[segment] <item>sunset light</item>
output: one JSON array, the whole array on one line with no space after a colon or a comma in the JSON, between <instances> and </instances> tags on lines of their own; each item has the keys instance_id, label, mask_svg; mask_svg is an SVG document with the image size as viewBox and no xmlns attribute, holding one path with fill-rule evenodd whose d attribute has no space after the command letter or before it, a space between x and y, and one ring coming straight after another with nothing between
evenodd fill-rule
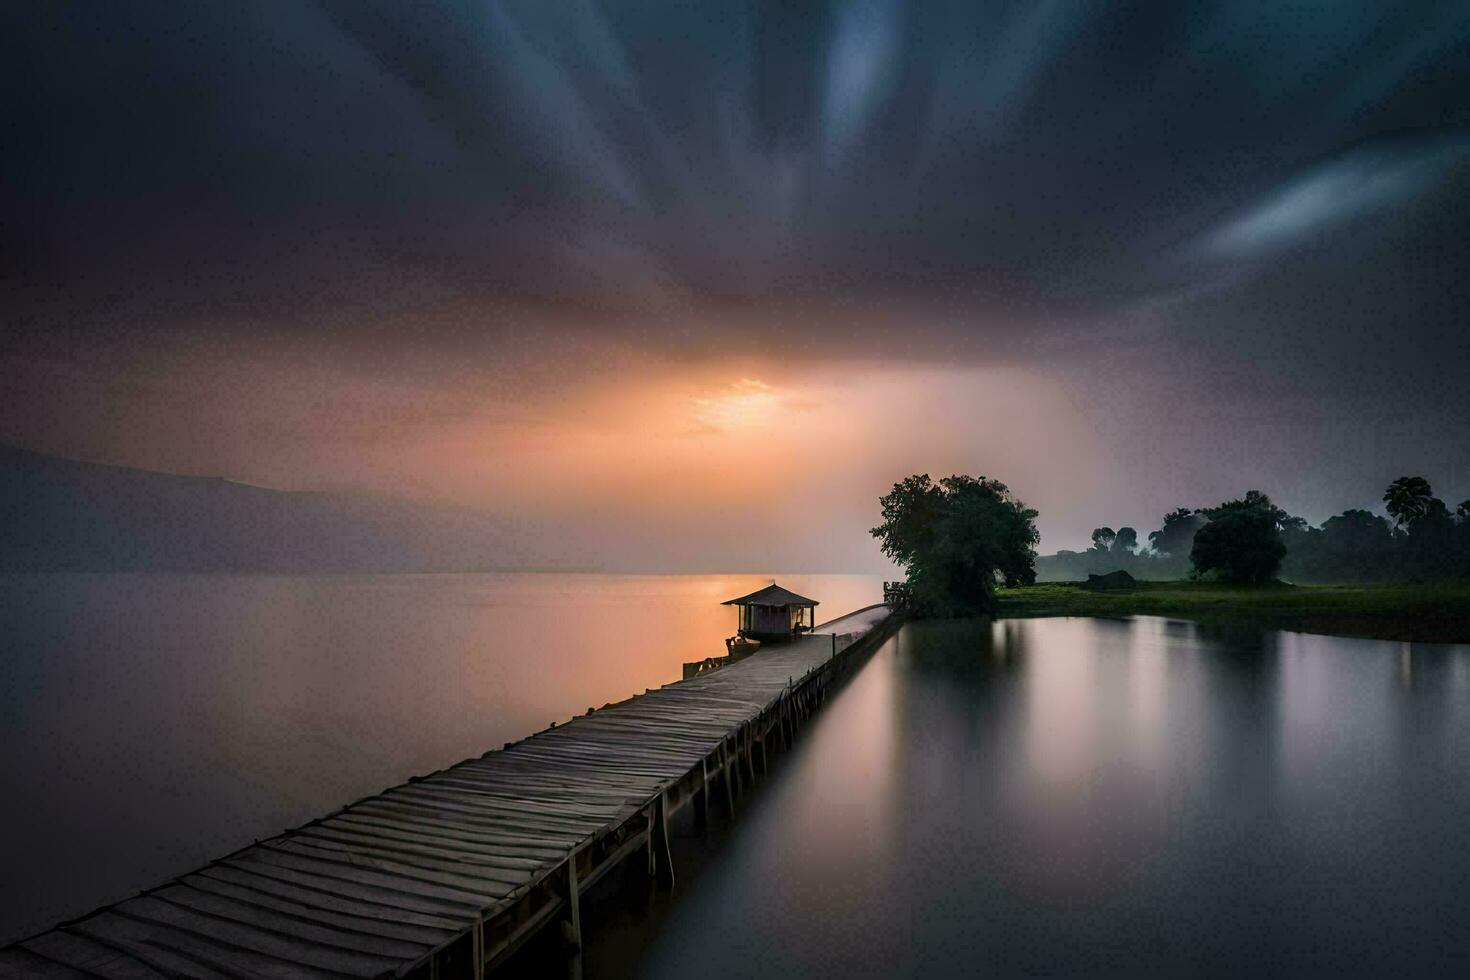
<instances>
[{"instance_id":1,"label":"sunset light","mask_svg":"<svg viewBox=\"0 0 1470 980\"><path fill-rule=\"evenodd\" d=\"M744 378L729 384L719 391L710 395L692 398L694 417L705 431L716 433L736 429L760 427L770 424L780 414L783 398L773 387L757 379Z\"/></svg>"}]
</instances>

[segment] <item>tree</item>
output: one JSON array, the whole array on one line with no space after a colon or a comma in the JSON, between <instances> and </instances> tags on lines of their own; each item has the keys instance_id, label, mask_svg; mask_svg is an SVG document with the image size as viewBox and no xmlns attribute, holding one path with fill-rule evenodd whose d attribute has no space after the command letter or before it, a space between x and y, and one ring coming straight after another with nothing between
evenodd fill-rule
<instances>
[{"instance_id":1,"label":"tree","mask_svg":"<svg viewBox=\"0 0 1470 980\"><path fill-rule=\"evenodd\" d=\"M1299 530L1306 528L1309 524L1305 519L1291 515L1272 501L1266 493L1256 490L1250 490L1240 499L1223 502L1215 507L1202 509L1201 513L1212 520L1230 512L1241 510L1257 511L1268 516L1278 531Z\"/></svg>"},{"instance_id":2,"label":"tree","mask_svg":"<svg viewBox=\"0 0 1470 980\"><path fill-rule=\"evenodd\" d=\"M1421 528L1430 527L1442 530L1454 523L1454 516L1443 501L1436 497L1431 497L1420 514L1410 522L1409 529L1411 534L1419 533Z\"/></svg>"},{"instance_id":3,"label":"tree","mask_svg":"<svg viewBox=\"0 0 1470 980\"><path fill-rule=\"evenodd\" d=\"M1109 551L1116 537L1116 533L1111 527L1100 527L1093 530L1091 536L1094 550L1101 552Z\"/></svg>"},{"instance_id":4,"label":"tree","mask_svg":"<svg viewBox=\"0 0 1470 980\"><path fill-rule=\"evenodd\" d=\"M1009 587L1034 583L1037 534L1034 523L1037 512L1024 506L1001 481L963 475L950 476L934 483L927 474L908 476L880 500L884 522L870 532L882 542L882 552L904 568L915 614L946 616L993 612L997 579Z\"/></svg>"},{"instance_id":5,"label":"tree","mask_svg":"<svg viewBox=\"0 0 1470 980\"><path fill-rule=\"evenodd\" d=\"M1180 507L1165 515L1161 528L1149 534L1150 546L1161 555L1184 557L1189 554L1195 534L1206 521L1202 515L1192 509Z\"/></svg>"},{"instance_id":6,"label":"tree","mask_svg":"<svg viewBox=\"0 0 1470 980\"><path fill-rule=\"evenodd\" d=\"M1282 535L1288 554L1283 564L1283 575L1294 581L1369 581L1389 575L1395 563L1395 536L1392 525L1384 518L1360 509L1350 509L1325 521L1319 530L1309 528Z\"/></svg>"},{"instance_id":7,"label":"tree","mask_svg":"<svg viewBox=\"0 0 1470 980\"><path fill-rule=\"evenodd\" d=\"M1383 518L1361 509L1349 509L1339 515L1329 518L1322 525L1323 532L1338 543L1345 550L1370 551L1392 542L1391 528Z\"/></svg>"},{"instance_id":8,"label":"tree","mask_svg":"<svg viewBox=\"0 0 1470 980\"><path fill-rule=\"evenodd\" d=\"M1133 555L1137 546L1138 538L1137 532L1134 528L1126 526L1119 528L1109 550L1116 554Z\"/></svg>"},{"instance_id":9,"label":"tree","mask_svg":"<svg viewBox=\"0 0 1470 980\"><path fill-rule=\"evenodd\" d=\"M1430 510L1430 501L1434 499L1431 486L1426 478L1405 476L1394 480L1386 490L1382 498L1388 512L1398 527L1402 527L1425 515Z\"/></svg>"},{"instance_id":10,"label":"tree","mask_svg":"<svg viewBox=\"0 0 1470 980\"><path fill-rule=\"evenodd\" d=\"M1190 557L1197 576L1214 573L1224 581L1253 584L1265 582L1274 577L1287 551L1281 539L1283 516L1287 521L1287 527L1294 529L1305 526L1305 522L1291 517L1271 503L1266 495L1252 490L1244 499L1225 502L1204 512L1210 519L1195 535Z\"/></svg>"}]
</instances>

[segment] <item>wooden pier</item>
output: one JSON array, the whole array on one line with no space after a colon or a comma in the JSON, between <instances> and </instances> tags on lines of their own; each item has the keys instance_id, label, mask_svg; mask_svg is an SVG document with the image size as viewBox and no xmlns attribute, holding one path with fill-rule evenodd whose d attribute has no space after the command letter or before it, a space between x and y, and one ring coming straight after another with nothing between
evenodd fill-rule
<instances>
[{"instance_id":1,"label":"wooden pier","mask_svg":"<svg viewBox=\"0 0 1470 980\"><path fill-rule=\"evenodd\" d=\"M544 926L558 923L569 943L580 943L579 894L625 859L644 861L650 874L674 878L667 823L685 805L703 815L714 800L732 812L738 792L821 704L833 682L890 634L894 619L880 606L858 611L790 644L770 647L734 664L612 704L486 754L351 804L331 815L235 853L162 886L0 950L0 977L378 977L483 977Z\"/></svg>"}]
</instances>

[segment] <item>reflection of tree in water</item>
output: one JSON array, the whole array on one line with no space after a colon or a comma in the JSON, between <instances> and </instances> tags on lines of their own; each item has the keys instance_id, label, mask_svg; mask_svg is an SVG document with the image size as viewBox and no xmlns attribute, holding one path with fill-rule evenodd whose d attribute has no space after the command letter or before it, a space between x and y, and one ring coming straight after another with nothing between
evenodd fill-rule
<instances>
[{"instance_id":1,"label":"reflection of tree in water","mask_svg":"<svg viewBox=\"0 0 1470 980\"><path fill-rule=\"evenodd\" d=\"M1237 739L1239 744L1232 749L1221 750L1222 765L1228 770L1235 763L1246 769L1267 759L1274 768L1278 747L1272 733L1279 728L1282 705L1278 696L1281 679L1280 632L1236 623L1200 623L1194 627L1194 642L1205 652L1212 667L1213 691L1208 708L1221 723L1220 736L1227 741Z\"/></svg>"},{"instance_id":2,"label":"reflection of tree in water","mask_svg":"<svg viewBox=\"0 0 1470 980\"><path fill-rule=\"evenodd\" d=\"M1203 644L1208 646L1229 664L1254 672L1273 660L1278 652L1279 633L1246 623L1214 622L1193 624L1193 635Z\"/></svg>"},{"instance_id":3,"label":"reflection of tree in water","mask_svg":"<svg viewBox=\"0 0 1470 980\"><path fill-rule=\"evenodd\" d=\"M1470 781L1470 758L1453 747L1470 744L1470 727L1464 712L1464 693L1455 676L1470 668L1470 647L1432 644L1401 643L1397 652L1398 663L1394 678L1397 711L1393 711L1395 755L1393 768L1398 777L1401 812L1409 813L1434 804L1443 794L1446 783Z\"/></svg>"},{"instance_id":4,"label":"reflection of tree in water","mask_svg":"<svg viewBox=\"0 0 1470 980\"><path fill-rule=\"evenodd\" d=\"M1470 671L1470 646L1416 643L1402 643L1398 645L1398 667L1396 679L1399 692L1412 708L1413 721L1434 725L1455 720L1462 695L1456 676Z\"/></svg>"},{"instance_id":5,"label":"reflection of tree in water","mask_svg":"<svg viewBox=\"0 0 1470 980\"><path fill-rule=\"evenodd\" d=\"M906 624L901 634L900 654L916 674L965 680L970 683L983 682L986 677L1013 672L1023 667L1029 640L1025 624L1018 620L992 620L988 618L916 620Z\"/></svg>"},{"instance_id":6,"label":"reflection of tree in water","mask_svg":"<svg viewBox=\"0 0 1470 980\"><path fill-rule=\"evenodd\" d=\"M1454 676L1457 670L1463 670L1470 665L1470 646L1458 646L1422 643L1401 643L1399 649L1401 688L1418 702L1428 705L1444 703L1447 696L1455 694Z\"/></svg>"}]
</instances>

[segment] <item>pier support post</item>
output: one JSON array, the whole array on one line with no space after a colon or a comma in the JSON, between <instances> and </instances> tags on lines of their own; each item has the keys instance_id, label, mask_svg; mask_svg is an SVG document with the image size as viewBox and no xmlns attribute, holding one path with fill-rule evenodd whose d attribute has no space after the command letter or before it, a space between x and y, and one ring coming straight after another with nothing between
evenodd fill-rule
<instances>
[{"instance_id":1,"label":"pier support post","mask_svg":"<svg viewBox=\"0 0 1470 980\"><path fill-rule=\"evenodd\" d=\"M655 871L656 878L672 888L675 882L670 835L668 827L668 797L666 792L659 796L655 805L651 830Z\"/></svg>"},{"instance_id":2,"label":"pier support post","mask_svg":"<svg viewBox=\"0 0 1470 980\"><path fill-rule=\"evenodd\" d=\"M753 788L755 781L755 776L753 763L754 743L753 725L747 724L744 728L741 738L742 750L742 757L745 764L745 770L749 785Z\"/></svg>"},{"instance_id":3,"label":"pier support post","mask_svg":"<svg viewBox=\"0 0 1470 980\"><path fill-rule=\"evenodd\" d=\"M658 816L656 801L644 811L646 826L643 836L645 846L646 864L646 871L648 878L652 879L656 877L657 871L657 838Z\"/></svg>"},{"instance_id":4,"label":"pier support post","mask_svg":"<svg viewBox=\"0 0 1470 980\"><path fill-rule=\"evenodd\" d=\"M709 777L707 757L701 760L701 780L699 786L695 789L693 802L694 808L694 818L696 826L701 829L707 827L708 815Z\"/></svg>"},{"instance_id":5,"label":"pier support post","mask_svg":"<svg viewBox=\"0 0 1470 980\"><path fill-rule=\"evenodd\" d=\"M732 775L730 771L730 763L728 747L728 741L721 743L720 754L728 817L733 821L735 817L735 799Z\"/></svg>"},{"instance_id":6,"label":"pier support post","mask_svg":"<svg viewBox=\"0 0 1470 980\"><path fill-rule=\"evenodd\" d=\"M580 904L578 879L576 867L577 851L568 856L567 865L567 907L568 917L562 924L564 937L569 944L580 951L582 940L580 921Z\"/></svg>"}]
</instances>

